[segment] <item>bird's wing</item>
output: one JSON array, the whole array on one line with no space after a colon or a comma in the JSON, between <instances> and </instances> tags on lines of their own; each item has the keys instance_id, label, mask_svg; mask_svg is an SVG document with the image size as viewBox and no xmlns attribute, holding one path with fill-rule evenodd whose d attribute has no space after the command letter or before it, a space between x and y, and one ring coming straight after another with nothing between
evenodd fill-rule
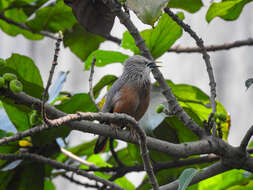
<instances>
[{"instance_id":1,"label":"bird's wing","mask_svg":"<svg viewBox=\"0 0 253 190\"><path fill-rule=\"evenodd\" d=\"M112 112L113 110L113 102L115 99L116 98L120 95L120 90L125 83L125 82L122 78L118 78L114 83L108 92L106 96L105 104L103 105L102 112Z\"/></svg>"}]
</instances>

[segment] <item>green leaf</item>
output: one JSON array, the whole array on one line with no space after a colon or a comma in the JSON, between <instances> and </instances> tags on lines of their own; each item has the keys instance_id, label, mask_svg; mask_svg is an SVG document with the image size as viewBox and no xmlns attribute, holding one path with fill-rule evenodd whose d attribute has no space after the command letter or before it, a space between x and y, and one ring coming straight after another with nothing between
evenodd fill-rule
<instances>
[{"instance_id":1,"label":"green leaf","mask_svg":"<svg viewBox=\"0 0 253 190\"><path fill-rule=\"evenodd\" d=\"M246 178L243 176L244 170L238 170L235 169L231 170L215 176L202 181L198 183L198 190L211 190L216 189L237 190L238 186L244 187L241 189L240 187L239 190L245 189L243 188L248 185L246 184L248 183L251 181L251 182L248 187L252 186L252 182L252 178ZM251 188L245 188L247 190Z\"/></svg>"},{"instance_id":2,"label":"green leaf","mask_svg":"<svg viewBox=\"0 0 253 190\"><path fill-rule=\"evenodd\" d=\"M93 59L95 56L96 60L95 66L96 65L98 67L102 67L108 64L115 63L122 63L130 56L120 53L121 52L110 51L100 50L96 50L92 52L86 60L85 63L85 70L89 70Z\"/></svg>"},{"instance_id":3,"label":"green leaf","mask_svg":"<svg viewBox=\"0 0 253 190\"><path fill-rule=\"evenodd\" d=\"M127 5L130 9L134 11L138 17L144 24L148 24L152 26L153 26L162 13L162 8L166 5L169 0L131 0L127 0Z\"/></svg>"},{"instance_id":4,"label":"green leaf","mask_svg":"<svg viewBox=\"0 0 253 190\"><path fill-rule=\"evenodd\" d=\"M94 154L90 156L89 157L87 160L89 162L91 162L95 164L96 166L101 167L111 167L111 165L104 161L100 155L98 154Z\"/></svg>"},{"instance_id":5,"label":"green leaf","mask_svg":"<svg viewBox=\"0 0 253 190\"><path fill-rule=\"evenodd\" d=\"M37 68L32 59L26 56L21 55L17 54L12 54L12 56L6 60L6 67L13 69L18 76L18 78L24 85L24 92L32 96L40 98L42 95L43 89L39 89L41 90L38 92L34 92L35 90L34 88L30 89L27 89L32 87L24 83L24 81L31 83L40 87L43 87L43 84L39 69Z\"/></svg>"},{"instance_id":6,"label":"green leaf","mask_svg":"<svg viewBox=\"0 0 253 190\"><path fill-rule=\"evenodd\" d=\"M113 181L121 187L128 190L135 190L136 189L134 185L125 177L121 177L121 178L116 179L118 180Z\"/></svg>"},{"instance_id":7,"label":"green leaf","mask_svg":"<svg viewBox=\"0 0 253 190\"><path fill-rule=\"evenodd\" d=\"M44 187L44 165L42 164L31 162L23 162L23 164L22 164L15 169L15 173L11 180L8 184L6 189L17 190L44 190L43 185Z\"/></svg>"},{"instance_id":8,"label":"green leaf","mask_svg":"<svg viewBox=\"0 0 253 190\"><path fill-rule=\"evenodd\" d=\"M17 22L19 24L24 25L26 28L25 24L29 16L37 9L42 5L44 0L38 0L34 2L36 0L11 0L5 1L7 0L3 0L1 1L0 2L0 11L4 8L10 7L14 7L5 11L4 16L11 21ZM39 40L43 38L43 36L39 34L35 34L28 30L24 29L23 28L10 23L5 21L1 19L0 22L0 28L7 34L13 36L17 36L18 34L22 34L27 38L31 40Z\"/></svg>"},{"instance_id":9,"label":"green leaf","mask_svg":"<svg viewBox=\"0 0 253 190\"><path fill-rule=\"evenodd\" d=\"M145 30L140 33L143 38L144 39L147 46L151 52L153 57L157 58L164 54L174 43L177 39L181 37L182 33L182 30L180 26L170 18L167 14L163 14L158 23L155 27L156 28L152 29ZM136 47L135 42L133 38L127 30L123 35L123 38L121 46L126 49L130 49L132 51L136 54L140 53L139 49ZM184 19L184 17L183 13L179 13L178 15L180 19Z\"/></svg>"},{"instance_id":10,"label":"green leaf","mask_svg":"<svg viewBox=\"0 0 253 190\"><path fill-rule=\"evenodd\" d=\"M179 180L179 186L178 190L184 190L188 187L194 176L196 176L199 172L200 171L193 168L189 168L185 170L184 170L182 174L180 175Z\"/></svg>"},{"instance_id":11,"label":"green leaf","mask_svg":"<svg viewBox=\"0 0 253 190\"><path fill-rule=\"evenodd\" d=\"M20 34L21 34L25 37L30 40L39 40L43 39L43 36L39 34L36 34L24 29L22 29L19 27L12 24L10 24L5 21L0 19L0 27L2 31L11 36L16 36Z\"/></svg>"},{"instance_id":12,"label":"green leaf","mask_svg":"<svg viewBox=\"0 0 253 190\"><path fill-rule=\"evenodd\" d=\"M65 47L69 47L71 51L75 54L83 61L85 61L90 54L91 53L99 47L100 43L104 41L105 40L103 37L93 34L90 33L86 31L78 24L75 24L72 29L67 30L64 34L64 40L63 38L64 45Z\"/></svg>"},{"instance_id":13,"label":"green leaf","mask_svg":"<svg viewBox=\"0 0 253 190\"><path fill-rule=\"evenodd\" d=\"M167 6L170 8L176 8L183 9L191 13L194 13L198 11L203 5L202 1L200 0L183 0L185 1L179 0L170 0Z\"/></svg>"},{"instance_id":14,"label":"green leaf","mask_svg":"<svg viewBox=\"0 0 253 190\"><path fill-rule=\"evenodd\" d=\"M4 107L4 108L10 120L14 125L18 132L21 132L26 130L30 128L31 127L30 125L29 118L28 114L20 110L19 107L15 106L5 103L3 103Z\"/></svg>"},{"instance_id":15,"label":"green leaf","mask_svg":"<svg viewBox=\"0 0 253 190\"><path fill-rule=\"evenodd\" d=\"M98 97L100 92L104 87L108 85L112 85L117 79L117 77L113 75L105 75L107 76L103 76L98 83L94 86L93 91L95 99L96 98Z\"/></svg>"},{"instance_id":16,"label":"green leaf","mask_svg":"<svg viewBox=\"0 0 253 190\"><path fill-rule=\"evenodd\" d=\"M81 94L76 94L69 99L65 101L61 104L56 106L56 108L61 110L62 111L66 113L74 113L78 111L85 112L94 112L96 111L96 107L95 106L90 98L89 94L84 94L79 93Z\"/></svg>"},{"instance_id":17,"label":"green leaf","mask_svg":"<svg viewBox=\"0 0 253 190\"><path fill-rule=\"evenodd\" d=\"M52 181L53 180L48 179L44 181L44 190L55 190L56 189Z\"/></svg>"},{"instance_id":18,"label":"green leaf","mask_svg":"<svg viewBox=\"0 0 253 190\"><path fill-rule=\"evenodd\" d=\"M227 0L218 3L214 2L212 3L207 12L206 17L207 22L210 22L213 18L218 17L219 17L225 20L234 20L238 18L244 6L248 3L252 1L253 0Z\"/></svg>"},{"instance_id":19,"label":"green leaf","mask_svg":"<svg viewBox=\"0 0 253 190\"><path fill-rule=\"evenodd\" d=\"M72 12L72 9L68 6L62 1L57 1L56 5L52 6L48 6L41 9L36 12L36 17L26 23L32 30L37 32L42 30L47 31L54 33L58 32L60 30L64 32L67 28L71 28L75 23L76 25L76 20Z\"/></svg>"}]
</instances>

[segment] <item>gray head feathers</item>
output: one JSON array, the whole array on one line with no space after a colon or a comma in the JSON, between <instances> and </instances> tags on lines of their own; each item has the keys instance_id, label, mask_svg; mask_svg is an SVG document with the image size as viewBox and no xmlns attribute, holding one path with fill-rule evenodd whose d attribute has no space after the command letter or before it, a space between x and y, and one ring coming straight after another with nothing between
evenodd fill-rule
<instances>
[{"instance_id":1,"label":"gray head feathers","mask_svg":"<svg viewBox=\"0 0 253 190\"><path fill-rule=\"evenodd\" d=\"M147 65L153 62L144 57L139 55L135 55L127 59L124 64L124 68L123 73L121 77L122 78L126 80L134 80L139 83L143 83L150 82L150 69Z\"/></svg>"}]
</instances>

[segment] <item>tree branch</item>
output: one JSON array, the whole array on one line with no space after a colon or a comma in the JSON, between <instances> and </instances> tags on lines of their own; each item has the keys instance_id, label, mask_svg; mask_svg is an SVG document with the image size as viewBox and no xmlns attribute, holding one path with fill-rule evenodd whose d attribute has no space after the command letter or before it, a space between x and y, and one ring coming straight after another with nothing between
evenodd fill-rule
<instances>
[{"instance_id":1,"label":"tree branch","mask_svg":"<svg viewBox=\"0 0 253 190\"><path fill-rule=\"evenodd\" d=\"M18 154L0 154L0 159L3 160L14 160L23 159L32 160L41 163L48 164L58 169L63 169L67 171L71 171L75 173L88 178L97 182L99 182L105 185L118 190L124 190L116 184L114 183L99 177L92 174L87 173L87 172L76 167L70 166L56 161L45 157L43 156L31 153L20 153Z\"/></svg>"},{"instance_id":2,"label":"tree branch","mask_svg":"<svg viewBox=\"0 0 253 190\"><path fill-rule=\"evenodd\" d=\"M202 170L201 171L200 173L193 177L193 178L190 184L194 184L198 183L198 182L211 177L224 172L229 170L233 168L230 168L226 167L220 162L218 162ZM160 190L174 190L178 189L178 180L175 180L175 181L166 185L160 187Z\"/></svg>"},{"instance_id":3,"label":"tree branch","mask_svg":"<svg viewBox=\"0 0 253 190\"><path fill-rule=\"evenodd\" d=\"M192 30L190 26L186 24L175 15L169 8L165 8L164 11L180 26L188 33L189 33L191 37L195 40L197 45L200 47L203 58L205 62L209 78L210 82L210 84L209 82L210 88L211 98L210 98L212 109L212 114L216 113L216 104L215 100L216 96L216 84L213 71L212 66L210 62L210 57L205 49L203 40ZM214 121L213 128L213 135L216 136L217 136L216 127L216 125Z\"/></svg>"},{"instance_id":4,"label":"tree branch","mask_svg":"<svg viewBox=\"0 0 253 190\"><path fill-rule=\"evenodd\" d=\"M74 177L69 177L68 175L65 174L61 175L61 176L66 179L75 184L88 188L94 188L98 189L101 187L97 185L98 184L93 185L86 183L84 183L73 178Z\"/></svg>"},{"instance_id":5,"label":"tree branch","mask_svg":"<svg viewBox=\"0 0 253 190\"><path fill-rule=\"evenodd\" d=\"M246 150L246 149L251 138L253 134L253 126L251 126L249 130L248 128L248 130L244 137L243 136L243 140L241 142L240 147L242 150Z\"/></svg>"},{"instance_id":6,"label":"tree branch","mask_svg":"<svg viewBox=\"0 0 253 190\"><path fill-rule=\"evenodd\" d=\"M42 106L41 111L42 117L45 123L47 124L47 118L45 109L45 105L48 94L48 91L51 84L55 69L58 63L57 63L59 51L60 51L60 43L61 43L63 39L62 32L59 32L59 33L55 46L56 46L54 56L54 58L52 62L50 71L46 87L43 94L42 101Z\"/></svg>"},{"instance_id":7,"label":"tree branch","mask_svg":"<svg viewBox=\"0 0 253 190\"><path fill-rule=\"evenodd\" d=\"M229 50L229 49L241 47L246 46L252 46L253 44L253 39L251 38L244 40L238 40L231 43L227 43L219 45L213 45L205 46L206 51L213 52L223 50ZM186 47L176 46L171 48L166 52L183 53L201 53L201 51L202 51L200 47Z\"/></svg>"},{"instance_id":8,"label":"tree branch","mask_svg":"<svg viewBox=\"0 0 253 190\"><path fill-rule=\"evenodd\" d=\"M150 137L147 137L147 146L151 149L173 156L178 157L185 157L195 155L213 153L216 149L215 145L207 140L203 140L196 142L185 143L179 144L175 144L164 141ZM133 138L129 131L125 131L119 130L116 135L113 128L108 125L89 122L87 121L76 121L65 124L70 128L84 132L102 135L132 143L138 144L137 138ZM28 95L22 92L17 94L14 93L9 90L0 87L0 95L10 99L15 100L15 104L24 105L40 112L41 108L42 101L38 99ZM5 137L0 140L0 145L5 144L14 140L22 139L23 137L30 136L43 130L47 130L53 127L49 126L42 125L25 131L21 133L18 133L12 137ZM46 114L51 118L58 118L66 115L66 113L60 111L48 104L45 104Z\"/></svg>"},{"instance_id":9,"label":"tree branch","mask_svg":"<svg viewBox=\"0 0 253 190\"><path fill-rule=\"evenodd\" d=\"M114 149L113 144L114 139L110 138L109 143L110 150L112 154L112 156L117 164L119 165L117 166L123 167L124 165L118 157L117 154Z\"/></svg>"}]
</instances>

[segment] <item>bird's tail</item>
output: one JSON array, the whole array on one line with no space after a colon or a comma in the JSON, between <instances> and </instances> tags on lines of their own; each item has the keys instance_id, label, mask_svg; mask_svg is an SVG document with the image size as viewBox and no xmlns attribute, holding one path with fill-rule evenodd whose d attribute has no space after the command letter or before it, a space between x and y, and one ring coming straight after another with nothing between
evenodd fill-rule
<instances>
[{"instance_id":1,"label":"bird's tail","mask_svg":"<svg viewBox=\"0 0 253 190\"><path fill-rule=\"evenodd\" d=\"M100 136L99 137L95 145L94 152L96 154L101 152L105 150L106 145L108 137Z\"/></svg>"}]
</instances>

